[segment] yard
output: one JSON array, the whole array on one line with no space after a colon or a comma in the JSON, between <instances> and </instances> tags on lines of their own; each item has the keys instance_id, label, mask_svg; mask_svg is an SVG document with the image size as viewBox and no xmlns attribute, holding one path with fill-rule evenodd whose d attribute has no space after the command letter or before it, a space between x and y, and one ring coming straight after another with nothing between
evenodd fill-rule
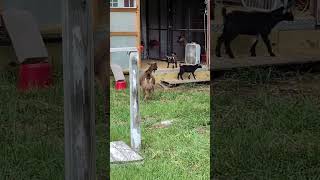
<instances>
[{"instance_id":1,"label":"yard","mask_svg":"<svg viewBox=\"0 0 320 180\"><path fill-rule=\"evenodd\" d=\"M138 179L161 179L165 180L170 179L188 179L192 176L192 179L209 179L209 171L210 165L209 161L210 149L209 140L210 136L209 125L208 125L210 117L209 110L209 86L198 85L194 86L185 86L176 88L172 90L164 90L160 87L157 87L155 95L151 101L147 102L141 101L142 135L142 151L141 155L145 158L142 164L111 165L111 179ZM111 94L111 137L112 141L123 140L129 145L129 91L123 92L117 92L112 89ZM166 120L172 120L172 125L166 128L156 125L158 123Z\"/></svg>"},{"instance_id":2,"label":"yard","mask_svg":"<svg viewBox=\"0 0 320 180\"><path fill-rule=\"evenodd\" d=\"M165 91L160 88L156 91L154 99L146 103L141 100L142 132L142 155L144 159L143 164L116 165L111 167L111 178L120 180L129 179L187 179L194 177L193 179L209 179L209 124L209 85L204 86L194 86L179 88L173 91ZM63 88L62 75L56 72L55 86L47 90L40 90L24 94L17 92L15 87L16 79L13 73L6 72L0 74L0 94L1 98L0 111L0 179L64 179L64 142L63 113ZM129 91L115 91L111 81L111 139L129 142ZM101 179L106 163L106 142L103 129L101 92L96 98L97 106L97 169L98 179ZM172 120L173 124L167 128L156 127L152 125L164 120Z\"/></svg>"},{"instance_id":3,"label":"yard","mask_svg":"<svg viewBox=\"0 0 320 180\"><path fill-rule=\"evenodd\" d=\"M320 74L292 70L284 71L270 67L265 69L247 69L225 74L225 76L214 80L213 97L213 125L212 140L214 163L211 170L213 171L215 179L320 179L320 85Z\"/></svg>"},{"instance_id":4,"label":"yard","mask_svg":"<svg viewBox=\"0 0 320 180\"><path fill-rule=\"evenodd\" d=\"M212 111L213 117L212 145L213 149L213 164L211 168L217 179L319 179L320 169L320 73L315 73L292 71L282 72L272 68L264 69L252 69L229 73L213 81ZM179 86L173 90L165 90L158 88L152 101L146 102L141 101L142 131L142 150L141 155L145 158L142 164L111 165L111 179L191 179L208 179L209 175L209 98L209 87L205 85ZM47 90L40 90L24 94L17 92L15 86L16 80L13 74L8 72L0 74L0 94L1 98L0 111L0 179L64 179L64 165L63 92L61 74L56 74L55 81L55 86ZM116 91L111 87L111 141L122 140L129 144L129 96L128 91ZM99 178L103 174L107 150L102 117L102 103L101 94L97 93L97 156L97 173ZM154 125L163 120L173 120L171 127L163 128Z\"/></svg>"}]
</instances>

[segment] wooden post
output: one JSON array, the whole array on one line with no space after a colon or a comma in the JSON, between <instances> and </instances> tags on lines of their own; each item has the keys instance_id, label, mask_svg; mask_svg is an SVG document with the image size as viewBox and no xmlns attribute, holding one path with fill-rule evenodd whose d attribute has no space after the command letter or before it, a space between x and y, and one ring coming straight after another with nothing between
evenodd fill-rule
<instances>
[{"instance_id":1,"label":"wooden post","mask_svg":"<svg viewBox=\"0 0 320 180\"><path fill-rule=\"evenodd\" d=\"M140 124L139 103L139 68L138 70L139 53L137 52L131 52L130 55L130 60L129 64L130 72L130 121L131 147L134 151L139 152L141 145L141 133Z\"/></svg>"},{"instance_id":2,"label":"wooden post","mask_svg":"<svg viewBox=\"0 0 320 180\"><path fill-rule=\"evenodd\" d=\"M64 95L64 111L65 133L65 179L72 180L96 180L96 160L95 153L96 149L95 144L95 119L94 115L95 111L94 106L94 77L93 54L93 35L92 12L92 0L62 0L63 14L63 61Z\"/></svg>"},{"instance_id":3,"label":"wooden post","mask_svg":"<svg viewBox=\"0 0 320 180\"><path fill-rule=\"evenodd\" d=\"M141 8L141 4L140 0L136 0L136 19L137 25L136 29L137 37L136 35L137 41L136 45L138 49L140 49L141 43L141 16L140 18L141 12L140 14ZM138 63L138 67L140 68L142 64L141 59L142 58L139 58ZM144 43L147 44L147 43L148 42ZM140 52L142 53L141 50Z\"/></svg>"},{"instance_id":4,"label":"wooden post","mask_svg":"<svg viewBox=\"0 0 320 180\"><path fill-rule=\"evenodd\" d=\"M316 0L316 11L315 15L316 19L316 25L319 26L320 26L320 0Z\"/></svg>"},{"instance_id":5,"label":"wooden post","mask_svg":"<svg viewBox=\"0 0 320 180\"><path fill-rule=\"evenodd\" d=\"M211 6L210 1L212 0L207 0L207 23L206 21L207 25L207 55L206 53L207 65L210 70L210 66L211 52L211 40L210 42L211 36L210 37L211 33L211 15L210 17L211 13Z\"/></svg>"}]
</instances>

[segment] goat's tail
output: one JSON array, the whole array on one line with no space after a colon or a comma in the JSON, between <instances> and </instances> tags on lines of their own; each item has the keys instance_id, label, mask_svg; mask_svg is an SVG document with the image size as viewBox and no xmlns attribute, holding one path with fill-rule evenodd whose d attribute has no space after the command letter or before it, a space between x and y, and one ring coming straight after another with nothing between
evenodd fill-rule
<instances>
[{"instance_id":1,"label":"goat's tail","mask_svg":"<svg viewBox=\"0 0 320 180\"><path fill-rule=\"evenodd\" d=\"M227 11L225 7L223 7L222 10L222 14L223 18L225 18L227 14Z\"/></svg>"}]
</instances>

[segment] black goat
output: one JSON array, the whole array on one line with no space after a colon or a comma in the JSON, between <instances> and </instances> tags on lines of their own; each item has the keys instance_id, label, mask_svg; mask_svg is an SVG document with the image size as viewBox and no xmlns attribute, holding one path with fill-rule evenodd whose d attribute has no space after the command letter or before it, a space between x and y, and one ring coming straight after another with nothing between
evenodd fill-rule
<instances>
[{"instance_id":1,"label":"black goat","mask_svg":"<svg viewBox=\"0 0 320 180\"><path fill-rule=\"evenodd\" d=\"M177 57L175 52L174 52L170 55L172 56L166 56L167 60L167 68L169 68L169 64L172 63L173 65L172 69L173 68L175 68L173 67L177 68Z\"/></svg>"},{"instance_id":2,"label":"black goat","mask_svg":"<svg viewBox=\"0 0 320 180\"><path fill-rule=\"evenodd\" d=\"M188 77L190 80L190 75L192 74L195 80L196 78L194 74L194 72L197 70L195 69L201 68L203 67L199 64L195 64L197 65L178 65L180 66L180 70L178 74L178 75L177 79L178 77L178 81L180 76L182 81L183 79L182 75L186 72L192 73L191 74L190 73Z\"/></svg>"},{"instance_id":3,"label":"black goat","mask_svg":"<svg viewBox=\"0 0 320 180\"><path fill-rule=\"evenodd\" d=\"M259 35L261 36L269 52L270 56L275 56L275 54L273 53L270 41L268 37L271 31L279 22L284 21L293 21L294 19L292 12L288 11L283 7L277 9L270 12L258 12L254 11L250 12L238 11L233 11L227 14L225 8L222 9L222 14L224 21L224 26L222 35L218 38L217 42L216 51L216 56L221 57L220 49L223 41L225 46L226 52L230 58L234 58L234 56L230 46L231 41L233 40L240 34L256 36L257 38L256 40L250 49L251 56L256 56L255 50L258 40Z\"/></svg>"}]
</instances>

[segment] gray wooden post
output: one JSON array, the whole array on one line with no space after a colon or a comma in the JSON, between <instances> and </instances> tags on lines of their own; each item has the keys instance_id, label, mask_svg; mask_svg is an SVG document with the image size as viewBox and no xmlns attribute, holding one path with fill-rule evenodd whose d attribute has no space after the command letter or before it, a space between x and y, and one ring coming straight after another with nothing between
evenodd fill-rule
<instances>
[{"instance_id":1,"label":"gray wooden post","mask_svg":"<svg viewBox=\"0 0 320 180\"><path fill-rule=\"evenodd\" d=\"M320 0L316 0L316 14L315 12L316 20L316 25L319 26L320 26Z\"/></svg>"},{"instance_id":2,"label":"gray wooden post","mask_svg":"<svg viewBox=\"0 0 320 180\"><path fill-rule=\"evenodd\" d=\"M65 180L94 180L96 179L95 134L95 124L94 115L95 111L94 106L94 77L93 54L93 37L92 14L92 0L62 0L63 14L63 61L64 95L64 109L65 143Z\"/></svg>"},{"instance_id":3,"label":"gray wooden post","mask_svg":"<svg viewBox=\"0 0 320 180\"><path fill-rule=\"evenodd\" d=\"M141 133L140 124L139 103L139 76L138 63L138 59L139 57L138 52L131 52L130 55L130 60L129 64L130 72L130 129L131 147L134 151L138 152L140 151L141 143Z\"/></svg>"}]
</instances>

